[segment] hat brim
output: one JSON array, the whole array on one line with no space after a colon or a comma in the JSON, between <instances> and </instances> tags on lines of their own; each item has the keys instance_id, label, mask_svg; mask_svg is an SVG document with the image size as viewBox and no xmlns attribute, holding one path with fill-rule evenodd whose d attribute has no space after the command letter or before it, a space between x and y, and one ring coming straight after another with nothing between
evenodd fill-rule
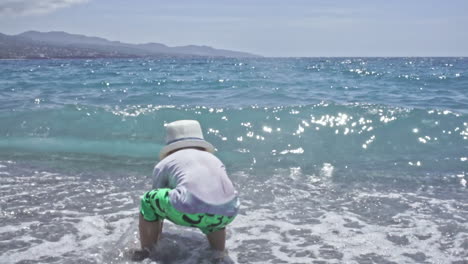
<instances>
[{"instance_id":1,"label":"hat brim","mask_svg":"<svg viewBox=\"0 0 468 264\"><path fill-rule=\"evenodd\" d=\"M172 143L163 147L159 154L159 156L160 160L164 159L170 152L179 149L183 148L196 147L204 148L207 151L213 153L215 150L212 144L204 140L195 140L191 139L189 140L184 140Z\"/></svg>"}]
</instances>

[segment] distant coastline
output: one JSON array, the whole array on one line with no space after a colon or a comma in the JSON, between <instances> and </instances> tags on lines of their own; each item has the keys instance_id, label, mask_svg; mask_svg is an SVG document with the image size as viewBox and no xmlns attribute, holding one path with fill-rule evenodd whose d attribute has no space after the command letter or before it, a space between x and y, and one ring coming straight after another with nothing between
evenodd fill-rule
<instances>
[{"instance_id":1,"label":"distant coastline","mask_svg":"<svg viewBox=\"0 0 468 264\"><path fill-rule=\"evenodd\" d=\"M103 38L80 35L56 31L48 32L29 31L16 35L8 35L0 33L0 60L11 59L86 59L109 58L147 58L190 57L216 57L239 58L253 58L262 56L249 53L222 49L218 49L207 46L188 45L184 46L172 47L159 43L132 44L115 41L110 41Z\"/></svg>"},{"instance_id":2,"label":"distant coastline","mask_svg":"<svg viewBox=\"0 0 468 264\"><path fill-rule=\"evenodd\" d=\"M215 56L217 57L203 56L163 56L157 57L153 56L143 57L132 56L128 57L114 57L111 56L107 57L45 57L39 58L35 57L27 58L0 58L0 61L11 61L34 60L75 60L98 59L142 59L149 58L147 59L178 58L239 58L237 57L223 57ZM299 57L266 57L261 56L257 57L253 57L251 58L274 59L315 59L319 58L330 59L334 59L338 58L345 59L357 59L361 58L372 59L372 58L376 59L380 58L395 59L408 58L406 59L431 58L454 58L467 59L468 56L321 56Z\"/></svg>"}]
</instances>

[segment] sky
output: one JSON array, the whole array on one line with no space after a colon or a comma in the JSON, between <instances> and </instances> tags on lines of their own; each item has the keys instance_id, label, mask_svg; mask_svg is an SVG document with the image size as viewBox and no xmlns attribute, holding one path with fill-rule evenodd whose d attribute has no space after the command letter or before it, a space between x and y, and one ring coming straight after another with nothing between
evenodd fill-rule
<instances>
[{"instance_id":1,"label":"sky","mask_svg":"<svg viewBox=\"0 0 468 264\"><path fill-rule=\"evenodd\" d=\"M172 46L195 44L224 49L248 52L264 56L281 57L364 56L468 56L468 0L462 0L281 0L88 0L0 0L0 32L11 36L28 30L47 31L57 31L94 36L131 43L157 42Z\"/></svg>"}]
</instances>

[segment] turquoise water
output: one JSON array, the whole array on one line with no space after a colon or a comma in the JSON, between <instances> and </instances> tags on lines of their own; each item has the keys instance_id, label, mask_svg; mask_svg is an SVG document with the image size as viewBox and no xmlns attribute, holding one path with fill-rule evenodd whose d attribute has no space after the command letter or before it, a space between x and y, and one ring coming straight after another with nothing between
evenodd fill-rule
<instances>
[{"instance_id":1,"label":"turquoise water","mask_svg":"<svg viewBox=\"0 0 468 264\"><path fill-rule=\"evenodd\" d=\"M468 121L468 58L264 58L258 59L230 59L36 60L0 61L0 207L0 244L0 258L9 263L31 260L51 263L76 260L84 262L125 262L125 257L108 253L117 247L121 250L135 243L135 215L139 195L149 187L152 168L164 141L164 124L179 119L197 119L202 123L206 139L217 147L217 154L224 162L243 199L242 214L233 225L228 245L231 263L265 263L325 261L329 263L411 263L425 261L429 263L448 263L466 260L467 227ZM197 263L208 257L203 238L191 230L183 231L170 225L160 250L181 251L179 256L154 257L157 263ZM55 243L66 245L58 251L45 250ZM203 253L193 253L192 244L204 244L197 249ZM43 252L36 258L22 253ZM57 234L52 239L47 234L51 232Z\"/></svg>"}]
</instances>

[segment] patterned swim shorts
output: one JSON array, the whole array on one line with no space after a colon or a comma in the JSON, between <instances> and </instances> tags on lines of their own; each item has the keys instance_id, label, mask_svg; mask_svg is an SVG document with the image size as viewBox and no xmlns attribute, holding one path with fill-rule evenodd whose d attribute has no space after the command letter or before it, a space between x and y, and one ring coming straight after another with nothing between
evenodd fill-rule
<instances>
[{"instance_id":1,"label":"patterned swim shorts","mask_svg":"<svg viewBox=\"0 0 468 264\"><path fill-rule=\"evenodd\" d=\"M164 188L159 189L155 189L145 193L141 200L140 212L146 221L157 221L167 219L177 225L192 227L197 227L205 234L224 229L226 226L234 220L235 216L227 216L203 213L191 214L181 212L174 208L170 202L169 195L169 191L172 189Z\"/></svg>"}]
</instances>

